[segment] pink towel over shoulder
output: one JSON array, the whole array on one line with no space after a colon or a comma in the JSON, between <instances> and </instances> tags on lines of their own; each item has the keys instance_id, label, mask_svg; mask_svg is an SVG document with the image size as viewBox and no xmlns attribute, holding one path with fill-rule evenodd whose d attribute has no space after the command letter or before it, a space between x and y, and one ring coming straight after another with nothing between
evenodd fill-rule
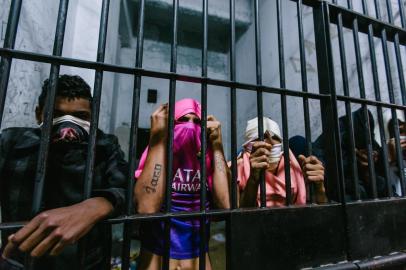
<instances>
[{"instance_id":1,"label":"pink towel over shoulder","mask_svg":"<svg viewBox=\"0 0 406 270\"><path fill-rule=\"evenodd\" d=\"M285 176L285 164L283 156L282 156L275 175L266 171L265 177L266 183L266 197L267 207L276 206L281 206L285 205L286 199ZM292 203L296 205L302 205L306 203L306 189L301 168L298 162L290 150L289 152L290 162ZM250 153L244 152L241 159L239 159L237 167L238 171L238 178L240 190L244 189L248 181L250 174L250 160L249 162ZM257 203L260 204L260 190L258 190L258 194Z\"/></svg>"}]
</instances>

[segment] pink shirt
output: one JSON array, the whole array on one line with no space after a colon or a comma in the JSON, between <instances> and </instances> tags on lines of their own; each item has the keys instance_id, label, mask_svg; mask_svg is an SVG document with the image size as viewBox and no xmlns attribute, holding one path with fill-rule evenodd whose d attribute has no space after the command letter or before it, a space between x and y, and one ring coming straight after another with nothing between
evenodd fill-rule
<instances>
[{"instance_id":1,"label":"pink shirt","mask_svg":"<svg viewBox=\"0 0 406 270\"><path fill-rule=\"evenodd\" d=\"M275 174L268 172L265 173L266 190L266 202L267 207L276 206L281 206L285 205L286 200L285 177L285 162L283 156L282 156ZM291 151L289 151L290 163L291 187L292 203L296 205L302 205L306 203L306 189L304 179L300 165L294 156ZM240 191L244 190L250 175L250 160L249 162L250 153L247 152L243 152L242 157L238 160L237 164L238 176L237 180L239 185ZM257 203L260 204L260 189L258 189Z\"/></svg>"}]
</instances>

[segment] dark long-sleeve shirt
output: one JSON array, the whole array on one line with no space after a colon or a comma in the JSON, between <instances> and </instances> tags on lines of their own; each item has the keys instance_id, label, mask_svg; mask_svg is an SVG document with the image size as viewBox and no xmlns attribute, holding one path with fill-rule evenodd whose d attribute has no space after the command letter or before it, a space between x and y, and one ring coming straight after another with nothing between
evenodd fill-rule
<instances>
[{"instance_id":1,"label":"dark long-sleeve shirt","mask_svg":"<svg viewBox=\"0 0 406 270\"><path fill-rule=\"evenodd\" d=\"M41 131L37 128L10 128L3 131L0 137L0 197L3 222L27 221L32 218L31 211L36 170L37 166ZM45 181L41 211L72 205L81 202L83 198L84 180L88 143L63 143L61 144L51 144ZM121 214L124 207L125 195L125 189L128 171L128 166L115 136L106 134L99 130L97 135L96 146L96 153L92 191L92 197L103 197L110 201L114 208L113 216ZM111 239L111 229L106 225L98 225L88 233L89 240L86 250L86 261L87 269L100 269L102 263L107 261ZM46 257L39 260L37 269L77 269L78 258L76 246L69 246L61 255L55 258ZM3 246L6 242L7 236L12 232L2 232Z\"/></svg>"}]
</instances>

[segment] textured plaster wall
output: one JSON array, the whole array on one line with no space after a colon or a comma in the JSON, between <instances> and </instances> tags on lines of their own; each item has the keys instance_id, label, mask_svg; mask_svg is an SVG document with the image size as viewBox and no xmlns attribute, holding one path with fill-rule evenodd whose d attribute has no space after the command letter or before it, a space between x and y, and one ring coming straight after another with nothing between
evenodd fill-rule
<instances>
[{"instance_id":1,"label":"textured plaster wall","mask_svg":"<svg viewBox=\"0 0 406 270\"><path fill-rule=\"evenodd\" d=\"M49 65L19 60L13 60L4 115L2 128L13 126L30 126L35 124L34 116L35 100L40 90L41 85L40 81L49 76ZM51 53L54 31L49 26L55 23L58 5L57 1L51 1L47 0L47 8L42 8L37 5L35 1L23 1L18 31L15 46L16 49L34 52L45 53ZM4 36L10 2L9 0L0 0L0 5L2 8L0 12L0 21L3 26L2 31Z\"/></svg>"},{"instance_id":2,"label":"textured plaster wall","mask_svg":"<svg viewBox=\"0 0 406 270\"><path fill-rule=\"evenodd\" d=\"M169 80L155 79L156 78L142 77L141 102L139 123L139 127L144 128L150 128L150 116L159 104L168 102L169 96ZM117 108L115 120L111 127L123 134L125 139L128 134L131 118L131 106L134 83L133 77L126 75L121 75L118 77L117 102ZM229 112L229 92L224 88L208 86L208 113L215 115L225 128L223 130L223 139L227 142L230 136L228 127L229 121L227 110ZM144 68L156 70L166 70L170 63L170 45L149 40L145 40L144 47ZM195 49L180 46L179 49L177 71L182 74L189 74L198 75L201 73L200 68L200 59L196 56L201 52ZM225 80L228 67L228 55L220 53L212 53L209 55L210 63L208 68L210 76ZM200 84L181 82L177 82L176 87L176 99L187 98L194 98L200 101ZM135 62L135 54L133 49L126 48L122 48L120 52L120 65L129 65ZM156 89L158 93L157 103L147 103L147 89ZM121 141L124 150L128 147L126 139ZM225 147L227 152L228 146Z\"/></svg>"},{"instance_id":3,"label":"textured plaster wall","mask_svg":"<svg viewBox=\"0 0 406 270\"><path fill-rule=\"evenodd\" d=\"M13 126L36 126L34 111L43 80L49 77L50 65L13 59L6 103L6 107L1 129ZM94 61L96 57L99 26L99 20L101 9L101 0L71 0L69 4L63 52L62 56ZM52 54L56 20L59 3L53 0L41 0L42 5L38 5L38 1L28 0L23 2L15 48L21 50L45 54ZM107 43L106 61L115 62L118 42L118 25L119 1L111 1L109 19L109 39ZM102 102L102 108L111 108L109 101L112 99L114 84L114 76L110 73L105 73L103 84L104 95ZM94 82L94 70L80 69L62 66L60 73L78 74L84 78L93 89ZM9 0L0 0L0 6L5 8L0 10L0 21L2 26L0 34L4 37L10 2ZM99 123L102 128L107 129L109 124L108 116L111 111L102 109ZM2 38L0 45L4 42Z\"/></svg>"},{"instance_id":4,"label":"textured plaster wall","mask_svg":"<svg viewBox=\"0 0 406 270\"><path fill-rule=\"evenodd\" d=\"M260 5L260 15L263 85L279 87L278 44L276 14L276 1L270 0L261 0ZM286 75L286 88L293 90L301 90L300 63L298 42L297 19L294 1L282 1L282 6L284 37L284 55ZM243 82L256 83L254 41L254 28L252 24L248 30L237 43L237 78ZM309 92L318 92L317 65L312 12L310 8L304 8L303 12L306 60ZM355 56L353 34L351 29L345 29L344 35L350 94L354 97L360 97L358 77ZM304 126L303 107L301 99L295 98L288 98L288 104L289 136L304 135ZM367 98L373 99L375 98L370 57L367 35L359 33L360 45L362 58L363 74ZM242 91L237 98L239 105L238 124L244 126L246 120L256 116L256 94ZM387 82L382 50L381 40L375 37L375 48L377 60L380 92L383 101L389 102ZM343 89L337 29L336 25L331 25L331 32L333 51L336 87L337 94L343 94ZM272 118L281 125L281 114L280 99L277 95L264 94L264 114ZM399 83L399 78L393 43L388 42L391 72L396 103L401 104L401 95ZM320 104L316 101L310 101L310 118L312 130L312 140L316 139L322 130ZM392 4L396 25L400 26L399 12L397 8L398 1L392 0ZM376 111L374 107L369 107L375 118L376 137L379 142L379 134L377 130ZM382 0L381 12L384 20L388 20L385 6ZM362 12L361 1L354 1L354 7L358 12ZM345 114L344 103L338 103L340 117ZM243 142L243 127L239 127L238 141ZM371 16L376 16L371 4L368 9ZM405 59L405 51L401 49L403 64ZM352 104L352 110L358 109L360 105ZM346 5L346 1L338 2L342 5Z\"/></svg>"},{"instance_id":5,"label":"textured plaster wall","mask_svg":"<svg viewBox=\"0 0 406 270\"><path fill-rule=\"evenodd\" d=\"M2 128L13 126L35 126L33 113L42 81L49 76L49 65L24 61L14 60L10 80L5 113ZM95 61L96 56L101 0L70 0L63 56ZM16 43L17 49L48 54L52 53L54 35L58 6L58 1L42 0L43 5L39 5L33 0L25 0L23 5ZM102 107L99 126L106 131L127 134L130 121L133 86L133 76L104 73ZM263 85L279 87L279 73L275 0L261 0L260 5L260 13ZM237 80L249 83L256 83L255 70L254 31L250 0L238 0L236 6L238 24L247 24L248 28L239 34L236 46ZM284 36L284 56L286 71L286 88L300 91L301 85L296 10L294 1L282 1ZM135 48L121 48L121 41L118 33L120 9L119 1L111 1L106 58L106 62L128 66L135 66ZM166 29L155 27L152 39L146 39L144 46L144 68L165 71L169 71L170 61L170 43L157 41ZM230 121L229 89L217 87L209 87L209 113L215 114L223 124L224 137L227 155L229 155ZM309 92L318 92L316 55L313 28L313 17L310 7L303 10ZM140 127L149 128L149 116L157 105L146 103L148 89L158 89L158 104L168 100L169 81L143 77L142 84L140 119ZM238 144L242 143L246 120L256 116L256 93L251 91L237 90L237 111ZM201 54L200 48L192 48L180 44L178 51L178 60L177 72L200 76ZM288 98L289 136L304 134L304 127L302 101L297 98ZM351 96L359 97L358 83L353 45L352 32L347 29L344 34ZM209 77L229 79L229 53L209 51ZM360 34L361 48L367 97L374 98L368 45L366 35ZM276 95L264 94L264 113L281 124L280 98ZM337 93L342 93L341 63L339 58L336 27L332 24L331 29L335 68ZM379 68L380 84L382 100L389 101L380 40L376 38L375 43ZM184 97L200 98L200 84L177 82L177 99ZM310 102L311 114L312 136L314 140L321 133L321 124L319 102ZM221 24L228 18L228 1L211 1L209 14L225 19L215 22ZM400 103L400 93L398 75L394 56L393 43L389 45L391 64L396 100ZM95 71L62 66L61 73L79 73L93 87ZM0 6L5 7L0 10L0 36L4 36L10 0L0 0ZM191 0L181 0L181 7L198 15L201 5ZM153 0L154 3L170 7L169 0ZM394 9L396 24L400 24L398 11ZM340 103L339 111L340 115L344 114L344 108ZM361 10L358 1L353 1L357 10ZM187 38L187 32L179 34L181 39ZM395 8L398 1L392 0ZM229 27L225 24L218 27ZM371 7L370 13L375 15Z\"/></svg>"},{"instance_id":6,"label":"textured plaster wall","mask_svg":"<svg viewBox=\"0 0 406 270\"><path fill-rule=\"evenodd\" d=\"M280 87L279 59L276 12L276 1L264 0L260 2L260 13L261 45L262 79L263 85L274 87ZM284 52L286 79L286 86L288 89L301 91L301 85L299 43L295 3L291 1L282 1L282 6L284 37L283 39L285 48ZM253 22L248 30L240 39L237 43L237 79L243 82L256 84L255 39L254 33L255 29ZM313 16L310 8L305 8L303 12L305 44L307 63L308 85L309 91L318 93L317 68L313 28ZM240 145L244 140L244 133L246 121L257 116L257 107L256 92L241 91L237 94L238 110L238 122L239 126L238 139ZM304 135L304 125L302 103L301 99L297 98L288 98L288 104L289 136L300 135ZM263 93L263 101L264 115L269 117L278 122L282 129L280 97L276 95ZM311 118L313 138L321 132L321 122L318 102L310 102Z\"/></svg>"}]
</instances>

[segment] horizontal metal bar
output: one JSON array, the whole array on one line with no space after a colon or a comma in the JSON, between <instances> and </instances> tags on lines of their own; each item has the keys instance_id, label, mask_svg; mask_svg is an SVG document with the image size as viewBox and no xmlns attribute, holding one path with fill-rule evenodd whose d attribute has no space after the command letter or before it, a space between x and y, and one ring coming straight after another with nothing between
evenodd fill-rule
<instances>
[{"instance_id":1,"label":"horizontal metal bar","mask_svg":"<svg viewBox=\"0 0 406 270\"><path fill-rule=\"evenodd\" d=\"M303 92L289 89L284 89L260 85L250 84L217 79L194 76L187 75L169 72L162 72L139 68L128 67L117 65L96 62L56 56L40 54L15 50L0 48L0 56L10 56L17 59L46 63L83 68L101 70L105 71L142 76L166 79L173 79L178 81L182 81L194 83L205 83L209 85L222 86L220 87L232 88L255 91L260 88L263 92L275 94L284 94L288 96L305 97L312 99L328 99L330 96L326 94L320 94L307 92Z\"/></svg>"},{"instance_id":2,"label":"horizontal metal bar","mask_svg":"<svg viewBox=\"0 0 406 270\"><path fill-rule=\"evenodd\" d=\"M393 41L396 34L400 35L399 36L399 40L401 44L406 45L406 30L394 25L387 23L375 18L366 15L349 9L345 7L336 5L328 2L331 23L337 23L338 14L342 13L343 26L347 28L352 28L352 23L354 19L358 20L359 31L368 34L368 26L372 25L374 32L375 37L380 37L382 30L386 30L388 40Z\"/></svg>"},{"instance_id":3,"label":"horizontal metal bar","mask_svg":"<svg viewBox=\"0 0 406 270\"><path fill-rule=\"evenodd\" d=\"M314 268L312 269L323 270L341 270L364 269L396 269L393 267L404 266L406 263L406 253L402 252L398 252L385 256L373 257L375 258L354 262L347 262L331 265Z\"/></svg>"},{"instance_id":4,"label":"horizontal metal bar","mask_svg":"<svg viewBox=\"0 0 406 270\"><path fill-rule=\"evenodd\" d=\"M185 219L201 217L203 216L208 217L225 217L235 213L251 213L262 212L285 211L291 211L293 210L300 211L300 209L309 208L315 208L330 207L339 205L339 203L329 203L331 204L315 205L302 205L300 206L292 205L284 207L262 208L237 208L232 210L228 209L219 209L203 211L194 211L188 212L184 211L180 212L158 213L150 214L139 214L124 216L119 217L110 219L103 221L104 223L113 224L125 223L126 222L142 220L159 220L172 218ZM6 230L17 229L23 227L27 222L14 222L12 223L0 223L0 230Z\"/></svg>"},{"instance_id":5,"label":"horizontal metal bar","mask_svg":"<svg viewBox=\"0 0 406 270\"><path fill-rule=\"evenodd\" d=\"M113 224L125 223L126 222L142 220L159 220L172 218L185 219L200 217L204 216L207 217L226 217L232 214L239 213L256 213L261 212L265 213L277 211L300 211L307 208L326 208L341 205L338 203L332 203L328 204L315 205L313 204L299 206L293 205L283 207L263 208L238 208L230 210L231 209L220 209L204 211L177 212L146 214L138 214L118 217L103 221L104 223ZM361 205L385 203L385 202L406 200L406 198L383 198L385 199L368 200L360 202L350 202L347 204L357 204ZM0 223L0 230L8 230L22 228L27 222L15 222L9 223Z\"/></svg>"},{"instance_id":6,"label":"horizontal metal bar","mask_svg":"<svg viewBox=\"0 0 406 270\"><path fill-rule=\"evenodd\" d=\"M359 268L360 269L379 269L391 269L395 269L392 267L399 266L404 266L406 263L406 253L400 252L398 253L386 256L378 257L371 259L358 262L356 264Z\"/></svg>"},{"instance_id":7,"label":"horizontal metal bar","mask_svg":"<svg viewBox=\"0 0 406 270\"><path fill-rule=\"evenodd\" d=\"M406 106L404 105L389 103L380 101L364 99L360 98L351 97L339 95L337 95L337 100L342 101L349 101L353 103L370 105L373 106L381 106L387 108L391 108L403 110L406 110Z\"/></svg>"},{"instance_id":8,"label":"horizontal metal bar","mask_svg":"<svg viewBox=\"0 0 406 270\"><path fill-rule=\"evenodd\" d=\"M145 214L136 214L114 218L103 221L104 223L113 224L123 223L125 222L141 220L150 220L175 218L184 219L194 218L203 216L210 217L225 217L235 213L254 213L261 212L265 213L277 211L300 211L309 208L327 208L340 205L340 203L333 203L316 205L315 204L303 205L293 205L281 207L259 208L254 207L252 208L220 209L201 211L194 211L186 212L188 211L163 213ZM392 197L393 198L388 198L369 200L354 202L347 202L348 205L356 204L360 205L377 204L398 201L406 201L406 198ZM14 222L12 223L0 223L0 230L21 228L27 222Z\"/></svg>"}]
</instances>

